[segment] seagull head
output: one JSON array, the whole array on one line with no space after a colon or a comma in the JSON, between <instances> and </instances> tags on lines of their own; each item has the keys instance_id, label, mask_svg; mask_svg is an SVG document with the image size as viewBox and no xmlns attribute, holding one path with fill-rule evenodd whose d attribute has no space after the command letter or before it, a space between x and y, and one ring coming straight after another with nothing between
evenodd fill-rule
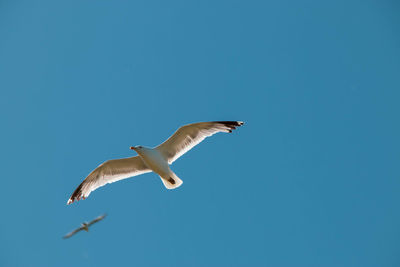
<instances>
[{"instance_id":1,"label":"seagull head","mask_svg":"<svg viewBox=\"0 0 400 267\"><path fill-rule=\"evenodd\" d=\"M141 146L131 146L130 148L131 150L135 150L136 152L140 151L143 147Z\"/></svg>"}]
</instances>

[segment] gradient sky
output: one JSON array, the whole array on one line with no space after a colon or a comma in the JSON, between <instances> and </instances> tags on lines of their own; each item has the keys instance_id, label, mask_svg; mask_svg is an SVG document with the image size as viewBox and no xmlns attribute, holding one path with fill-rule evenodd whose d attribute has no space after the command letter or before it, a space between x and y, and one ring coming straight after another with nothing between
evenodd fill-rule
<instances>
[{"instance_id":1,"label":"gradient sky","mask_svg":"<svg viewBox=\"0 0 400 267\"><path fill-rule=\"evenodd\" d=\"M398 1L284 1L280 0L262 1L34 1L2 0L0 4L0 137L2 175L0 235L0 266L337 266L400 266L400 123L400 22ZM166 191L157 175L149 174L108 185L93 192L87 200L66 206L68 197L90 171L107 159L133 156L132 145L156 146L183 124L211 120L242 120L247 123L232 134L220 134L208 139L173 164L172 168L185 183L175 191ZM67 241L60 238L85 220L89 220L105 212L110 216L87 232L80 233Z\"/></svg>"}]
</instances>

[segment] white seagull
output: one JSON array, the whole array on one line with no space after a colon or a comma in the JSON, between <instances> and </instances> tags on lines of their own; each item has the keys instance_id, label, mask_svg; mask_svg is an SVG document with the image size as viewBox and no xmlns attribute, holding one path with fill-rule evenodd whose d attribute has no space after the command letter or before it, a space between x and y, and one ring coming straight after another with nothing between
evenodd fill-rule
<instances>
[{"instance_id":1,"label":"white seagull","mask_svg":"<svg viewBox=\"0 0 400 267\"><path fill-rule=\"evenodd\" d=\"M102 220L106 217L106 214L105 214L96 218L90 222L89 223L85 222L80 225L82 226L69 233L62 238L66 239L69 238L78 232L82 230L85 230L87 232L89 231L89 227L95 223L96 223Z\"/></svg>"},{"instance_id":2,"label":"white seagull","mask_svg":"<svg viewBox=\"0 0 400 267\"><path fill-rule=\"evenodd\" d=\"M76 200L84 199L88 197L91 192L104 185L135 176L153 171L159 175L163 183L167 189L174 189L178 187L184 182L170 169L169 165L206 138L220 132L230 132L243 124L243 121L216 121L214 122L203 122L190 124L180 127L173 135L160 145L154 148L148 148L141 146L129 147L137 152L138 156L127 158L117 159L106 161L89 174L83 182L78 186L69 199L67 204L71 204Z\"/></svg>"}]
</instances>

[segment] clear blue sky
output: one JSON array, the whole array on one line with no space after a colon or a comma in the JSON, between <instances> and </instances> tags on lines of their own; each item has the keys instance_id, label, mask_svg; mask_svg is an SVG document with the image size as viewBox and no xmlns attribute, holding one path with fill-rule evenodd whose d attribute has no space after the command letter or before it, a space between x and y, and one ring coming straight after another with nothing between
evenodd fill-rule
<instances>
[{"instance_id":1,"label":"clear blue sky","mask_svg":"<svg viewBox=\"0 0 400 267\"><path fill-rule=\"evenodd\" d=\"M0 70L1 174L0 266L337 266L400 266L400 261L400 126L399 122L400 108L400 4L396 1L151 1L5 1L0 1ZM220 134L208 139L177 161L172 168L185 183L175 191L166 191L157 175L148 174L109 185L93 192L87 200L67 206L66 202L71 193L90 171L107 159L132 156L131 145L156 146L183 124L210 120L243 120L247 124L232 134ZM91 219L105 212L110 215L88 233L80 233L67 241L60 238L83 221Z\"/></svg>"}]
</instances>

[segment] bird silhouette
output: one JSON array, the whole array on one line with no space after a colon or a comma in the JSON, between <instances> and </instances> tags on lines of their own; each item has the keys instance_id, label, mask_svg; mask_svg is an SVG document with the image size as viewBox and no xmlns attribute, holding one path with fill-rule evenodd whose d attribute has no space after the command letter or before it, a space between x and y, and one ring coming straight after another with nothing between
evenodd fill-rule
<instances>
[{"instance_id":1,"label":"bird silhouette","mask_svg":"<svg viewBox=\"0 0 400 267\"><path fill-rule=\"evenodd\" d=\"M89 231L89 227L95 223L96 223L102 220L106 217L106 214L104 214L96 218L88 223L87 222L83 222L80 227L67 234L62 238L66 239L69 238L78 232L82 230L83 230L87 232Z\"/></svg>"}]
</instances>

